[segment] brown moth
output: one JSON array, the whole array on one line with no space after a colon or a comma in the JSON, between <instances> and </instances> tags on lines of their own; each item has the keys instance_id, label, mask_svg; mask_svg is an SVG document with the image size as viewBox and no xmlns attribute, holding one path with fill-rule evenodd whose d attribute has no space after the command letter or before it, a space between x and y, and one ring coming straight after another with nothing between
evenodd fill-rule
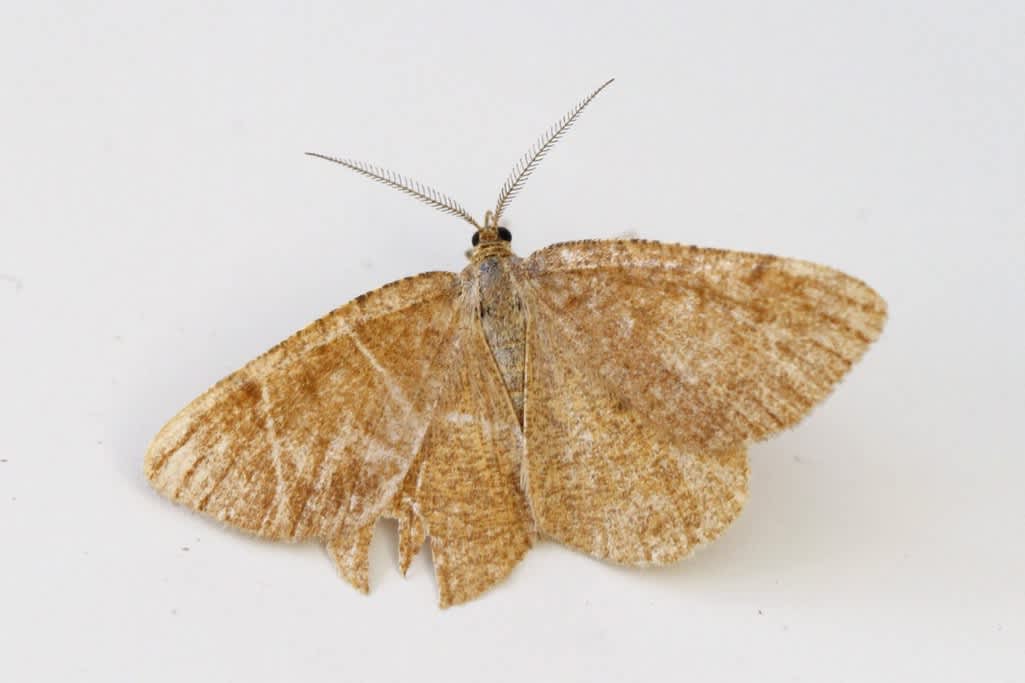
<instances>
[{"instance_id":1,"label":"brown moth","mask_svg":"<svg viewBox=\"0 0 1025 683\"><path fill-rule=\"evenodd\" d=\"M481 225L453 199L400 175L358 162L325 157L464 219L475 227L468 266L460 273L431 272L394 282L357 298L315 322L218 383L182 410L155 437L145 457L145 473L159 493L240 529L271 539L323 541L343 577L360 590L368 591L368 552L375 523L381 516L397 519L402 572L429 537L442 607L472 599L505 577L539 537L548 537L601 559L632 566L662 565L677 561L720 534L738 516L747 494L747 445L794 425L833 388L883 329L885 302L867 284L828 267L786 258L636 240L584 241L551 245L521 260L510 249L511 234L500 224L503 212L546 153L608 82L589 95L541 137L514 169Z\"/></svg>"}]
</instances>

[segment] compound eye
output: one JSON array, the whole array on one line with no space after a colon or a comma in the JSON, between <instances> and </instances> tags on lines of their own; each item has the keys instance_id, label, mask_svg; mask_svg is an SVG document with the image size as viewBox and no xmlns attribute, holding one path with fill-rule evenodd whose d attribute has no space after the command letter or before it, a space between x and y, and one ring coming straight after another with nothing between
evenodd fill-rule
<instances>
[{"instance_id":1,"label":"compound eye","mask_svg":"<svg viewBox=\"0 0 1025 683\"><path fill-rule=\"evenodd\" d=\"M511 242L512 237L511 232L507 229L503 227L498 227L498 236L501 241Z\"/></svg>"},{"instance_id":2,"label":"compound eye","mask_svg":"<svg viewBox=\"0 0 1025 683\"><path fill-rule=\"evenodd\" d=\"M480 236L479 232L475 232L472 237L472 246L474 247L478 246L480 240Z\"/></svg>"}]
</instances>

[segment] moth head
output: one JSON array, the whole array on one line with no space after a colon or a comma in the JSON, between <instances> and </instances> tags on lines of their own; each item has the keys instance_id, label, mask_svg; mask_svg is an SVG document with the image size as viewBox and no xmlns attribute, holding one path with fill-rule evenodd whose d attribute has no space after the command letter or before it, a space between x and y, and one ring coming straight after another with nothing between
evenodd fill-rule
<instances>
[{"instance_id":1,"label":"moth head","mask_svg":"<svg viewBox=\"0 0 1025 683\"><path fill-rule=\"evenodd\" d=\"M506 227L498 225L496 217L491 211L487 211L485 215L484 226L479 228L473 235L471 239L471 243L474 248L486 246L494 244L510 243L512 239L512 234Z\"/></svg>"}]
</instances>

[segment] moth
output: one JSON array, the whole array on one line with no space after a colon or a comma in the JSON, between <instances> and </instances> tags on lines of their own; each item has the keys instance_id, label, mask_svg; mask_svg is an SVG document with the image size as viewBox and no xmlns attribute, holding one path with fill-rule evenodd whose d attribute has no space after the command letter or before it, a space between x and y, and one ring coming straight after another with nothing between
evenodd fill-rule
<instances>
[{"instance_id":1,"label":"moth","mask_svg":"<svg viewBox=\"0 0 1025 683\"><path fill-rule=\"evenodd\" d=\"M342 576L357 589L368 591L368 547L378 518L397 519L402 573L429 537L441 607L470 600L506 577L539 537L549 538L603 560L634 567L673 563L720 535L742 510L748 487L747 445L794 425L829 393L883 329L886 304L867 284L828 267L788 258L637 240L583 241L554 244L523 259L514 255L502 215L539 163L610 80L546 130L515 167L481 223L450 197L400 175L365 163L318 155L406 193L474 226L469 263L461 273L429 272L400 280L355 298L269 350L199 396L160 430L145 456L145 474L159 493L237 528L268 539L323 542Z\"/></svg>"}]
</instances>

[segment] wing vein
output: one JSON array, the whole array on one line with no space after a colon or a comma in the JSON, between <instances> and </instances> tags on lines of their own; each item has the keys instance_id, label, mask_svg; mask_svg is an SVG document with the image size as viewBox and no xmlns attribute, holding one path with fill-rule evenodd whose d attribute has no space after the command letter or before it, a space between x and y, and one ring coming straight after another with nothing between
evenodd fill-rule
<instances>
[{"instance_id":1,"label":"wing vein","mask_svg":"<svg viewBox=\"0 0 1025 683\"><path fill-rule=\"evenodd\" d=\"M273 464L275 476L275 490L273 504L269 506L265 515L260 524L260 528L264 529L269 522L273 525L279 521L285 504L287 487L282 460L281 443L276 431L268 385L265 381L261 382L260 405L264 419L264 430L270 444L270 449L269 453Z\"/></svg>"}]
</instances>

